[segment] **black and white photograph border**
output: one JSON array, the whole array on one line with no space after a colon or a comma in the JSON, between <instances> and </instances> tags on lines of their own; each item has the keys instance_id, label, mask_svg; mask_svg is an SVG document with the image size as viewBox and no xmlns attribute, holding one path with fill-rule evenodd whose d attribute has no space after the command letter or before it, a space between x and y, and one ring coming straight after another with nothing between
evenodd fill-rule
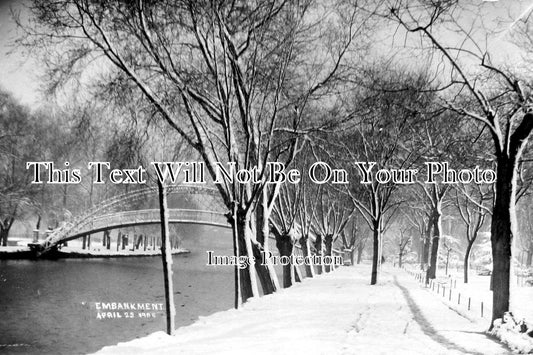
<instances>
[{"instance_id":1,"label":"black and white photograph border","mask_svg":"<svg viewBox=\"0 0 533 355\"><path fill-rule=\"evenodd\" d=\"M533 0L314 0L192 1L2 0L0 12L0 354L490 354L533 353L533 147Z\"/></svg>"}]
</instances>

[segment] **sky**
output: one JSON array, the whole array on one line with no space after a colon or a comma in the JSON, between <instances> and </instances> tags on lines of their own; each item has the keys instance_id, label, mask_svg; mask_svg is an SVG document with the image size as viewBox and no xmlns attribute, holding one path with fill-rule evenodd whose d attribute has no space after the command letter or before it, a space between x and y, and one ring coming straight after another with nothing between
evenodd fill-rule
<instances>
[{"instance_id":1,"label":"sky","mask_svg":"<svg viewBox=\"0 0 533 355\"><path fill-rule=\"evenodd\" d=\"M22 1L10 1L0 0L0 87L12 92L16 98L25 104L34 105L39 102L39 97L38 90L40 85L39 74L41 74L34 58L29 58L18 51L10 54L13 49L12 44L17 35L17 27L11 16L11 7L15 10L22 8Z\"/></svg>"},{"instance_id":2,"label":"sky","mask_svg":"<svg viewBox=\"0 0 533 355\"><path fill-rule=\"evenodd\" d=\"M34 108L40 104L43 100L39 92L42 83L40 76L43 72L36 58L26 56L22 51L18 50L13 51L13 42L17 35L17 27L12 18L11 13L11 9L24 12L24 4L29 2L29 0L0 0L0 86L14 94L15 98L19 99L22 103ZM510 26L513 23L511 17L515 18L522 14L531 10L533 6L533 0L463 0L470 1L474 4L483 3L482 10L493 24L497 18L503 18L506 22L500 27L503 29ZM505 50L499 50L498 53L512 53L513 47L506 47L504 43Z\"/></svg>"}]
</instances>

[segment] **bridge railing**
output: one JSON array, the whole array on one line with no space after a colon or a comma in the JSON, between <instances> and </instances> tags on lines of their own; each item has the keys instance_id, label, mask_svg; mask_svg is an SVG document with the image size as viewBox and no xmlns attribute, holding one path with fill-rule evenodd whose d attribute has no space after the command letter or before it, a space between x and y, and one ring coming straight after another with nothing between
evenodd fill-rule
<instances>
[{"instance_id":1,"label":"bridge railing","mask_svg":"<svg viewBox=\"0 0 533 355\"><path fill-rule=\"evenodd\" d=\"M109 213L112 210L137 200L151 196L156 194L154 188L145 188L118 195L104 201L90 209L85 213L73 218L66 222L60 227L52 232L46 240L41 243L42 249L47 250L64 240L68 240L72 235L78 235L84 231L88 232L92 229L101 228L105 228L100 224L118 217L125 219L132 217L127 213L139 215L139 211L129 211L125 212ZM168 194L206 195L218 197L218 191L214 188L202 186L181 184L169 187ZM204 220L210 224L225 226L226 222L223 213L200 210L201 216ZM147 213L151 216L141 216L155 220L159 220L159 210L141 210L141 213ZM225 210L224 205L219 201L210 201L209 207ZM181 210L183 215L188 213L192 214L195 210ZM190 223L202 223L191 219L196 216L191 216ZM134 223L132 221L123 223Z\"/></svg>"},{"instance_id":2,"label":"bridge railing","mask_svg":"<svg viewBox=\"0 0 533 355\"><path fill-rule=\"evenodd\" d=\"M121 212L102 215L91 218L74 225L70 224L64 225L62 229L51 235L45 240L43 246L47 249L66 240L73 239L93 231L98 231L130 225L160 223L160 213L159 209L150 209L148 210L138 210ZM213 225L223 227L229 227L226 216L221 212L187 209L169 209L169 222L174 223L187 223Z\"/></svg>"},{"instance_id":3,"label":"bridge railing","mask_svg":"<svg viewBox=\"0 0 533 355\"><path fill-rule=\"evenodd\" d=\"M137 224L156 223L160 222L160 213L159 209L152 209L148 210L128 211L99 216L76 227L71 230L71 235L89 232L93 230L99 230L111 226L115 226ZM176 223L192 223L218 225L226 227L228 224L226 216L222 213L213 211L209 211L188 209L169 209L169 222Z\"/></svg>"}]
</instances>

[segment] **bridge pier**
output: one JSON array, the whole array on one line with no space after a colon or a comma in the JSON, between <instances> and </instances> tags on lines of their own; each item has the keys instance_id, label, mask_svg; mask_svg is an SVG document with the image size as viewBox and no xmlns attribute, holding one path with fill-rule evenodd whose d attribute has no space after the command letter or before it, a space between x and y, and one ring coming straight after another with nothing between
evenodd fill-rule
<instances>
[{"instance_id":1,"label":"bridge pier","mask_svg":"<svg viewBox=\"0 0 533 355\"><path fill-rule=\"evenodd\" d=\"M105 247L109 250L111 246L111 239L110 232L109 230L105 230L104 233Z\"/></svg>"},{"instance_id":2,"label":"bridge pier","mask_svg":"<svg viewBox=\"0 0 533 355\"><path fill-rule=\"evenodd\" d=\"M128 244L128 236L129 235L125 234L123 235L122 236L122 249L121 247L122 251L123 249L124 251Z\"/></svg>"},{"instance_id":3,"label":"bridge pier","mask_svg":"<svg viewBox=\"0 0 533 355\"><path fill-rule=\"evenodd\" d=\"M122 235L121 231L118 231L117 237L117 241L116 243L117 245L117 249L115 250L119 251L122 237Z\"/></svg>"},{"instance_id":4,"label":"bridge pier","mask_svg":"<svg viewBox=\"0 0 533 355\"><path fill-rule=\"evenodd\" d=\"M136 236L135 247L136 250L140 250L139 249L142 243L143 239L143 235L141 234L140 234Z\"/></svg>"}]
</instances>

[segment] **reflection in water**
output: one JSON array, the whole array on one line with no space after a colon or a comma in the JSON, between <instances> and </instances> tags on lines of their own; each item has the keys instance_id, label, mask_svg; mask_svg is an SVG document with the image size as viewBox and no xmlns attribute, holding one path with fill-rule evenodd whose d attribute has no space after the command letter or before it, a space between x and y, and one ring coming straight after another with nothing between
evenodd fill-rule
<instances>
[{"instance_id":1,"label":"reflection in water","mask_svg":"<svg viewBox=\"0 0 533 355\"><path fill-rule=\"evenodd\" d=\"M22 260L12 260L0 261L0 352L17 353L73 354L93 352L106 345L110 345L166 329L164 313L159 312L155 319L145 318L97 319L96 302L164 303L162 263L160 257L142 257L134 258L41 260L36 261ZM206 266L206 250L213 250L218 254L232 255L231 234L228 230L198 226L186 226L187 235L183 235L182 246L192 253L174 256L174 285L177 327L190 324L200 316L231 308L233 304L233 267Z\"/></svg>"}]
</instances>

